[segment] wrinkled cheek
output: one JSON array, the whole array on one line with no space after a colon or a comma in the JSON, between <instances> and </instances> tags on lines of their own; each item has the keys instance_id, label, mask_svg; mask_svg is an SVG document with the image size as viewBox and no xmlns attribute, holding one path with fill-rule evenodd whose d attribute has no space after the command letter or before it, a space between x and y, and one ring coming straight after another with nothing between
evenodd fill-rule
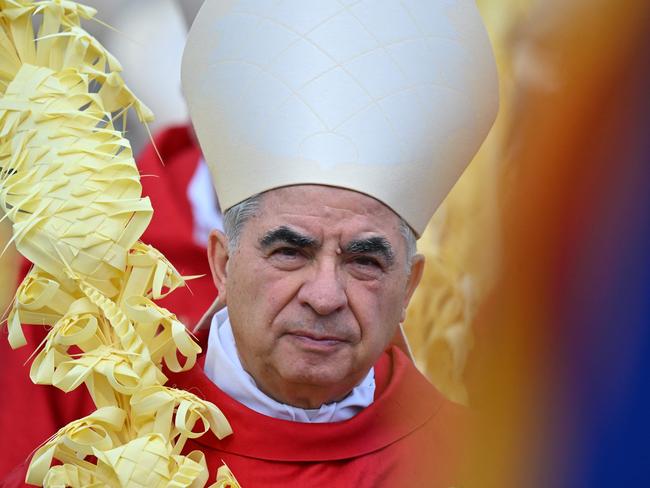
<instances>
[{"instance_id":1,"label":"wrinkled cheek","mask_svg":"<svg viewBox=\"0 0 650 488\"><path fill-rule=\"evenodd\" d=\"M376 354L378 350L380 354L392 340L400 323L402 306L402 302L392 297L386 299L386 301L378 303L375 309L375 313L372 319L370 319L369 324L365 331L365 339L368 345L368 349L372 349L368 354Z\"/></svg>"},{"instance_id":2,"label":"wrinkled cheek","mask_svg":"<svg viewBox=\"0 0 650 488\"><path fill-rule=\"evenodd\" d=\"M261 291L260 295L265 297L268 303L268 307L272 314L274 319L283 312L288 314L297 313L300 304L298 300L298 295L303 282L299 276L288 275L280 278L272 279L267 279L267 283ZM259 280L266 279L261 276Z\"/></svg>"}]
</instances>

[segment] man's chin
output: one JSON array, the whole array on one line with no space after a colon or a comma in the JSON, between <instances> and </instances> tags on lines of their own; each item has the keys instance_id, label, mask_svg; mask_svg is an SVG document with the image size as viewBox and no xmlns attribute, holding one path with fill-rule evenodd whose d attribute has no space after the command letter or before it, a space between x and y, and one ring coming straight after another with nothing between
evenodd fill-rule
<instances>
[{"instance_id":1,"label":"man's chin","mask_svg":"<svg viewBox=\"0 0 650 488\"><path fill-rule=\"evenodd\" d=\"M330 403L346 396L363 378L367 374L367 370L362 374L352 369L348 361L338 361L326 364L315 364L311 361L295 361L290 365L286 365L283 369L283 380L288 384L292 385L304 391L313 391L314 395L327 400L322 403Z\"/></svg>"}]
</instances>

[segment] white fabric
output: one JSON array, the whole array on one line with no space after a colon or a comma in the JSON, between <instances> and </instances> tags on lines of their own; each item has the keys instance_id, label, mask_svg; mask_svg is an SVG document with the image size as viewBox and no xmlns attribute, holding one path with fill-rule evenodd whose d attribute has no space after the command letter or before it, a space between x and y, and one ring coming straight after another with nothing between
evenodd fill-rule
<instances>
[{"instance_id":1,"label":"white fabric","mask_svg":"<svg viewBox=\"0 0 650 488\"><path fill-rule=\"evenodd\" d=\"M317 2L290 0L205 0L189 33L182 64L182 85L198 138L214 179L223 211L257 193L287 185L320 184L345 188L367 194L389 206L419 234L478 149L496 118L498 103L498 85L496 67L490 43L474 0L404 0L358 1L324 0Z\"/></svg>"},{"instance_id":2,"label":"white fabric","mask_svg":"<svg viewBox=\"0 0 650 488\"><path fill-rule=\"evenodd\" d=\"M149 125L153 134L164 128L178 124L186 124L189 118L188 110L180 88L180 72L183 49L188 30L179 0L93 0L89 3L99 10L102 19L116 29L100 29L105 45L114 56L119 59L123 69L121 73L130 89L148 106L155 112L155 118ZM147 133L137 123L129 126L129 140L134 130L142 133L144 143L148 143Z\"/></svg>"},{"instance_id":3,"label":"white fabric","mask_svg":"<svg viewBox=\"0 0 650 488\"><path fill-rule=\"evenodd\" d=\"M214 229L223 230L223 218L219 206L217 198L208 167L203 157L201 157L198 162L196 170L191 179L187 189L187 196L191 206L193 217L193 236L194 242L201 246L207 246L209 233Z\"/></svg>"},{"instance_id":4,"label":"white fabric","mask_svg":"<svg viewBox=\"0 0 650 488\"><path fill-rule=\"evenodd\" d=\"M204 370L207 376L223 391L237 401L262 414L284 420L308 423L338 422L350 419L373 402L375 389L374 368L372 368L360 384L356 386L348 396L338 402L323 405L318 409L303 409L278 402L261 391L256 385L254 380L244 369L238 356L231 325L225 308L213 316L209 337Z\"/></svg>"}]
</instances>

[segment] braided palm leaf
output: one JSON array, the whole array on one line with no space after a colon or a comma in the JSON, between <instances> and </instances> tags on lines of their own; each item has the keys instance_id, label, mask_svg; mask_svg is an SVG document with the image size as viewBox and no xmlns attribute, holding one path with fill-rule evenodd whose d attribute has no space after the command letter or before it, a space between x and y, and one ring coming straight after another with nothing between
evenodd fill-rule
<instances>
[{"instance_id":1,"label":"braided palm leaf","mask_svg":"<svg viewBox=\"0 0 650 488\"><path fill-rule=\"evenodd\" d=\"M85 385L99 410L64 427L34 453L27 477L29 483L47 486L204 486L208 477L204 455L197 450L185 456L181 452L187 439L212 431L219 439L232 432L219 408L188 393L166 388L162 365L176 372L192 368L200 348L173 314L153 303L185 282L160 252L138 240L150 221L152 210L149 200L141 197L141 185L129 143L113 123L131 107L143 123L152 119L152 113L128 90L119 74L120 64L91 36L79 26L81 19L92 19L95 10L68 0L0 0L0 207L13 224L13 240L19 252L35 264L19 288L8 321L10 345L15 348L27 343L21 327L27 323L51 327L32 365L30 375L35 383L50 384L67 392ZM193 431L199 420L205 429Z\"/></svg>"}]
</instances>

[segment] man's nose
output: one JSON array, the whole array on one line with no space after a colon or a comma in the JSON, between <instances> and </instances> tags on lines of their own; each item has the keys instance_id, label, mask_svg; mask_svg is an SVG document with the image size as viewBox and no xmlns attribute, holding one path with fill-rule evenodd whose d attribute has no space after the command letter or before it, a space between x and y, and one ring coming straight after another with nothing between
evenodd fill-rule
<instances>
[{"instance_id":1,"label":"man's nose","mask_svg":"<svg viewBox=\"0 0 650 488\"><path fill-rule=\"evenodd\" d=\"M328 315L343 309L348 303L345 287L336 264L330 261L315 263L311 271L309 279L303 283L298 294L298 298L302 304L309 305L318 315Z\"/></svg>"}]
</instances>

